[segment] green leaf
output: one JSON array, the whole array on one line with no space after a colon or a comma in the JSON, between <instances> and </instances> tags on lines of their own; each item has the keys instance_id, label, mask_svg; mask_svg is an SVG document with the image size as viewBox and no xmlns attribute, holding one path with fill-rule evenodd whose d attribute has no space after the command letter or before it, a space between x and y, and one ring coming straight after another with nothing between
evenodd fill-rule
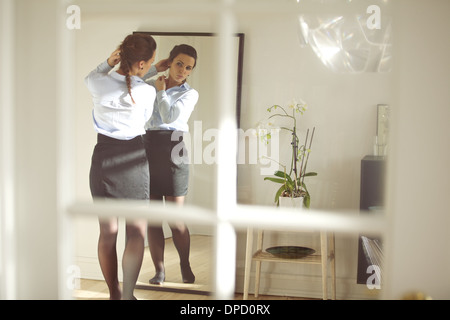
<instances>
[{"instance_id":1,"label":"green leaf","mask_svg":"<svg viewBox=\"0 0 450 320\"><path fill-rule=\"evenodd\" d=\"M274 174L275 176L285 179L289 182L292 183L292 180L290 176L286 173L282 171L276 171Z\"/></svg>"},{"instance_id":2,"label":"green leaf","mask_svg":"<svg viewBox=\"0 0 450 320\"><path fill-rule=\"evenodd\" d=\"M275 195L275 201L274 201L277 205L278 207L279 203L279 198L282 193L282 192L286 190L286 186L284 185L282 185L278 190Z\"/></svg>"},{"instance_id":3,"label":"green leaf","mask_svg":"<svg viewBox=\"0 0 450 320\"><path fill-rule=\"evenodd\" d=\"M315 172L309 172L304 174L305 177L311 176L315 176L319 175Z\"/></svg>"},{"instance_id":4,"label":"green leaf","mask_svg":"<svg viewBox=\"0 0 450 320\"><path fill-rule=\"evenodd\" d=\"M283 177L284 178L285 174L287 177L287 174L284 173L286 172L280 171L275 171L274 175L279 177Z\"/></svg>"},{"instance_id":5,"label":"green leaf","mask_svg":"<svg viewBox=\"0 0 450 320\"><path fill-rule=\"evenodd\" d=\"M269 177L265 177L264 180L268 180L273 182L278 183L284 184L286 182L284 181L286 180L277 178Z\"/></svg>"},{"instance_id":6,"label":"green leaf","mask_svg":"<svg viewBox=\"0 0 450 320\"><path fill-rule=\"evenodd\" d=\"M310 208L310 198L309 194L306 194L303 199L303 203L304 207L309 208Z\"/></svg>"},{"instance_id":7,"label":"green leaf","mask_svg":"<svg viewBox=\"0 0 450 320\"><path fill-rule=\"evenodd\" d=\"M290 182L288 182L285 184L287 188L286 192L287 190L291 195L295 187L294 183Z\"/></svg>"}]
</instances>

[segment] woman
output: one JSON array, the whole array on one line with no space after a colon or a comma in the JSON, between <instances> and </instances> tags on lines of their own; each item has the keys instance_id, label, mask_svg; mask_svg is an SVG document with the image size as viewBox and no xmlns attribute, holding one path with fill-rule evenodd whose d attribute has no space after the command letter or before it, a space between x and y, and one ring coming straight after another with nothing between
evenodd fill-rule
<instances>
[{"instance_id":1,"label":"woman","mask_svg":"<svg viewBox=\"0 0 450 320\"><path fill-rule=\"evenodd\" d=\"M149 78L153 76L159 71L169 68L169 77L161 76L151 84L155 86L157 93L153 114L146 126L147 132L145 137L147 154L149 162L151 178L151 188L150 199L170 201L182 206L188 190L189 166L182 136L182 132L188 132L188 120L198 100L198 92L187 84L186 80L196 66L197 56L196 50L191 46L182 44L174 47L171 52L168 59L160 61L156 67L152 68L145 78ZM183 223L170 225L174 243L179 255L182 278L184 283L192 283L196 280L189 263L190 235L187 226ZM148 225L148 236L150 252L155 268L156 274L149 282L153 284L162 284L165 279L164 256L164 247L165 243L163 230L161 225ZM172 150L176 144L181 153L172 155ZM162 68L165 63L166 68Z\"/></svg>"},{"instance_id":2,"label":"woman","mask_svg":"<svg viewBox=\"0 0 450 320\"><path fill-rule=\"evenodd\" d=\"M90 174L90 188L94 199L108 198L149 200L149 169L142 135L145 133L145 124L151 116L156 95L155 89L144 82L141 78L148 72L155 57L156 43L151 36L137 34L127 36L117 50L86 77L85 82L93 98L93 115L94 127L98 134L95 148L93 153ZM98 255L101 268L110 293L110 299L134 299L133 292L142 263L144 251L144 241L147 221L126 220L126 245L122 259L123 277L123 296L119 285L116 243L118 228L118 218L99 218L100 232L98 247ZM120 61L120 68L115 72L110 72Z\"/></svg>"}]
</instances>

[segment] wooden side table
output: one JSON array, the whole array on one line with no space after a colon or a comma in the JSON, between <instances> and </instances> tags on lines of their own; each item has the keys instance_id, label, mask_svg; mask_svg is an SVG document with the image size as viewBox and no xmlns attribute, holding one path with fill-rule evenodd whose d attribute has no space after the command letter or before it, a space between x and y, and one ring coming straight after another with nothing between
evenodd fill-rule
<instances>
[{"instance_id":1,"label":"wooden side table","mask_svg":"<svg viewBox=\"0 0 450 320\"><path fill-rule=\"evenodd\" d=\"M261 265L263 261L274 263L284 263L317 264L322 266L322 279L323 299L328 300L328 268L330 265L331 281L331 297L334 301L336 298L336 279L335 274L336 270L335 265L335 244L334 233L320 232L321 251L320 254L316 254L296 259L290 259L280 258L263 251L262 245L263 247L264 230L258 230L257 235L257 247L255 252L253 252L253 228L247 228L247 235L246 252L245 265L244 288L243 300L247 300L248 299L251 265L254 260L256 262L255 283L255 297L258 297L259 293L261 269Z\"/></svg>"}]
</instances>

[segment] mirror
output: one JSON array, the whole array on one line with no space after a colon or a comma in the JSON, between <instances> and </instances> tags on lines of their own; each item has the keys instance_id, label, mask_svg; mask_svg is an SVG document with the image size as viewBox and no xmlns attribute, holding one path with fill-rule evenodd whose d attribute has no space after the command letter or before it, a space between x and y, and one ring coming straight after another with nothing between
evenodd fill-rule
<instances>
[{"instance_id":1,"label":"mirror","mask_svg":"<svg viewBox=\"0 0 450 320\"><path fill-rule=\"evenodd\" d=\"M217 91L216 86L211 80L211 74L216 52L217 37L212 33L158 32L144 32L153 36L157 42L156 62L167 57L174 45L185 43L191 45L198 51L198 63L188 79L188 84L199 92L199 100L190 118L189 127L192 145L195 139L199 139L203 150L211 143L204 134L205 130L217 128L216 112L214 108L216 97L212 95ZM202 225L188 225L191 236L191 266L196 278L195 283L188 286L181 281L178 255L172 244L166 245L166 268L170 269L164 290L169 291L188 291L190 295L195 294L202 296L209 293L212 282L210 280L212 255L213 229ZM76 79L82 79L119 44L130 30L136 30L134 19L132 24L125 28L121 25L116 27L113 33L100 22L81 29L77 34ZM77 172L76 187L77 199L91 201L88 180L92 149L95 145L96 135L92 128L91 105L91 97L82 80L77 83L76 134L76 167ZM99 265L97 255L98 229L98 222L96 218L84 217L77 217L75 223L75 261L84 279L104 281ZM210 178L215 176L215 165L207 164L201 152L198 160L193 150L189 150L189 144L185 143L192 157L192 164L190 165L189 188L185 203L209 209L213 207L215 202L215 180ZM235 66L234 70L236 82L235 90L236 100L236 120L240 123L241 98L244 34L235 34ZM138 285L149 287L149 280L154 274L154 269L148 248L146 248L143 266L139 276ZM122 254L125 241L124 220L119 223L120 228L117 241L117 253ZM164 222L164 230L167 242L171 241L171 231ZM158 291L146 290L149 295Z\"/></svg>"},{"instance_id":2,"label":"mirror","mask_svg":"<svg viewBox=\"0 0 450 320\"><path fill-rule=\"evenodd\" d=\"M217 43L217 38L211 33L157 32L140 32L136 33L143 33L151 35L157 43L155 63L168 57L170 52L175 45L188 44L195 48L198 56L196 65L186 82L199 93L199 99L188 121L189 132L185 133L184 137L190 161L188 194L186 196L185 203L207 208L214 208L216 183L211 177L215 176L216 163L209 163L205 156L209 143L207 133L208 129L215 130L217 125L217 113L213 107L216 103L217 85L211 81L211 74L214 70ZM180 281L166 279L164 287L152 286L148 285L148 280L153 276L154 268L150 257L145 258L144 265L139 278L138 288L143 289L180 291L195 294L207 294L210 290L210 283L209 278L210 272L209 263L212 252L211 244L213 231L211 227L188 225L191 236L191 265L196 278L195 284L185 285ZM242 81L244 34L236 34L234 44L236 49L234 58L236 62L233 76L236 80L235 90L236 102L236 120L239 127L240 119ZM165 260L166 268L170 267L170 261L176 261L172 277L179 274L179 259L176 250L171 251L173 247L170 228L164 222L163 229L167 244L167 249L165 253ZM168 71L159 74L168 75Z\"/></svg>"}]
</instances>

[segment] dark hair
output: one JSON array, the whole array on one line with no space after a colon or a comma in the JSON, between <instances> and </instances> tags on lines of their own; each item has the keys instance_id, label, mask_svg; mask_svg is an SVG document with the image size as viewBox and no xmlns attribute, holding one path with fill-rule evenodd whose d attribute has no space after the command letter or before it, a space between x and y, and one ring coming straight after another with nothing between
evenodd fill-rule
<instances>
[{"instance_id":1,"label":"dark hair","mask_svg":"<svg viewBox=\"0 0 450 320\"><path fill-rule=\"evenodd\" d=\"M169 55L169 61L173 61L179 54L185 54L195 59L194 66L192 67L195 67L197 60L197 51L191 46L186 44L182 44L180 45L176 45L171 51Z\"/></svg>"},{"instance_id":2,"label":"dark hair","mask_svg":"<svg viewBox=\"0 0 450 320\"><path fill-rule=\"evenodd\" d=\"M145 34L131 34L126 37L123 41L119 47L120 51L121 61L120 68L125 74L127 87L133 103L135 103L133 98L131 94L131 80L130 73L132 65L140 61L147 61L153 57L155 51L157 46L155 41L152 36Z\"/></svg>"}]
</instances>

